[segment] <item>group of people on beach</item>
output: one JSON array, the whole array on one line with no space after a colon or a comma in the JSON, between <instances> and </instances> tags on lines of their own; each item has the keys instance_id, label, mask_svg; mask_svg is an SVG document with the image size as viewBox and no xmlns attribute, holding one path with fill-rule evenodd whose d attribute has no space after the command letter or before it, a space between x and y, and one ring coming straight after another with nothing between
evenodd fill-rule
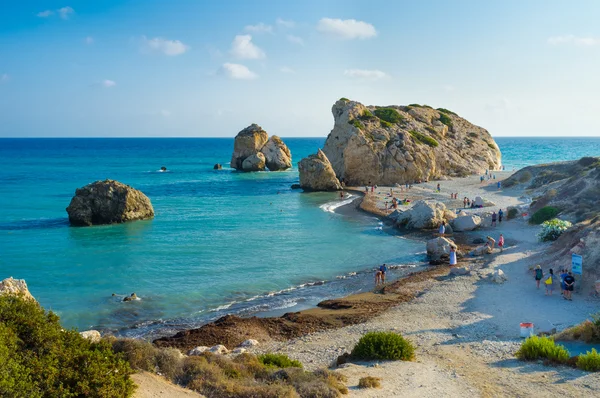
<instances>
[{"instance_id":1,"label":"group of people on beach","mask_svg":"<svg viewBox=\"0 0 600 398\"><path fill-rule=\"evenodd\" d=\"M556 283L560 281L561 290L561 294L565 300L572 301L572 293L574 290L575 279L572 272L564 268L559 269L558 275L558 281L552 268L550 268L547 275L545 275L540 265L535 265L534 274L537 288L539 290L542 279L545 287L545 295L552 296Z\"/></svg>"}]
</instances>

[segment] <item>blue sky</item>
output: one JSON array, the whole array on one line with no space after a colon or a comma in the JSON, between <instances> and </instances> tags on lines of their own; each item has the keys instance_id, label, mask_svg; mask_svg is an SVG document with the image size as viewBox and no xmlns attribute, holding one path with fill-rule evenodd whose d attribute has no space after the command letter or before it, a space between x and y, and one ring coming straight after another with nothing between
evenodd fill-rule
<instances>
[{"instance_id":1,"label":"blue sky","mask_svg":"<svg viewBox=\"0 0 600 398\"><path fill-rule=\"evenodd\" d=\"M212 1L172 0L32 1L3 0L0 15L0 137L85 136L189 136L230 137L254 121L271 133L286 137L326 136L333 125L330 107L340 96L375 105L420 103L447 108L488 129L495 136L599 136L597 117L600 107L600 1L369 1Z\"/></svg>"}]
</instances>

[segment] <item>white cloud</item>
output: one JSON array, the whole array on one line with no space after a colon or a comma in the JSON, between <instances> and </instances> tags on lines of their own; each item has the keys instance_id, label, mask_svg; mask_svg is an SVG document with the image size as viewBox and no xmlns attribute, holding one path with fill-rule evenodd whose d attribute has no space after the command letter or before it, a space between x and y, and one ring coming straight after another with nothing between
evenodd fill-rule
<instances>
[{"instance_id":1,"label":"white cloud","mask_svg":"<svg viewBox=\"0 0 600 398\"><path fill-rule=\"evenodd\" d=\"M54 14L54 12L50 10L46 10L41 12L40 12L35 15L38 17L43 18L47 18Z\"/></svg>"},{"instance_id":2,"label":"white cloud","mask_svg":"<svg viewBox=\"0 0 600 398\"><path fill-rule=\"evenodd\" d=\"M115 81L106 79L107 80L103 80L101 84L102 84L103 87L110 88L116 86L116 82Z\"/></svg>"},{"instance_id":3,"label":"white cloud","mask_svg":"<svg viewBox=\"0 0 600 398\"><path fill-rule=\"evenodd\" d=\"M224 74L228 77L232 79L245 80L252 80L258 78L258 75L251 71L245 66L240 64L226 63L222 65L220 72Z\"/></svg>"},{"instance_id":4,"label":"white cloud","mask_svg":"<svg viewBox=\"0 0 600 398\"><path fill-rule=\"evenodd\" d=\"M74 9L72 7L68 6L67 6L57 10L57 12L62 19L69 19L70 15L74 13Z\"/></svg>"},{"instance_id":5,"label":"white cloud","mask_svg":"<svg viewBox=\"0 0 600 398\"><path fill-rule=\"evenodd\" d=\"M273 31L273 27L269 25L267 25L261 22L255 25L246 25L245 30L249 32L260 33L272 33Z\"/></svg>"},{"instance_id":6,"label":"white cloud","mask_svg":"<svg viewBox=\"0 0 600 398\"><path fill-rule=\"evenodd\" d=\"M377 80L389 77L385 72L378 70L351 69L344 71L344 75L353 78L366 79L373 80Z\"/></svg>"},{"instance_id":7,"label":"white cloud","mask_svg":"<svg viewBox=\"0 0 600 398\"><path fill-rule=\"evenodd\" d=\"M547 39L547 43L551 45L555 45L570 44L578 46L589 46L600 45L600 38L588 37L580 37L573 35L565 35L563 36L559 36L551 37Z\"/></svg>"},{"instance_id":8,"label":"white cloud","mask_svg":"<svg viewBox=\"0 0 600 398\"><path fill-rule=\"evenodd\" d=\"M172 115L171 111L165 109L161 109L163 110L160 110L160 114L164 117L170 117Z\"/></svg>"},{"instance_id":9,"label":"white cloud","mask_svg":"<svg viewBox=\"0 0 600 398\"><path fill-rule=\"evenodd\" d=\"M304 46L304 40L301 38L297 36L292 35L288 35L287 38L287 39L289 42L303 46Z\"/></svg>"},{"instance_id":10,"label":"white cloud","mask_svg":"<svg viewBox=\"0 0 600 398\"><path fill-rule=\"evenodd\" d=\"M190 49L190 46L187 45L178 40L169 40L159 37L149 39L145 36L142 36L142 51L147 52L157 52L162 53L168 56L175 56L180 55L184 53Z\"/></svg>"},{"instance_id":11,"label":"white cloud","mask_svg":"<svg viewBox=\"0 0 600 398\"><path fill-rule=\"evenodd\" d=\"M5 83L9 81L10 80L10 76L8 74L4 73L5 74L0 75L0 83Z\"/></svg>"},{"instance_id":12,"label":"white cloud","mask_svg":"<svg viewBox=\"0 0 600 398\"><path fill-rule=\"evenodd\" d=\"M286 20L279 18L277 18L276 23L279 26L287 28L292 28L295 26L295 22L291 20Z\"/></svg>"},{"instance_id":13,"label":"white cloud","mask_svg":"<svg viewBox=\"0 0 600 398\"><path fill-rule=\"evenodd\" d=\"M90 36L87 36L84 40L85 44L86 44L90 45L94 43L94 38Z\"/></svg>"},{"instance_id":14,"label":"white cloud","mask_svg":"<svg viewBox=\"0 0 600 398\"><path fill-rule=\"evenodd\" d=\"M285 67L280 68L280 72L285 73L291 74L295 73L295 70L289 67L287 67L283 66Z\"/></svg>"},{"instance_id":15,"label":"white cloud","mask_svg":"<svg viewBox=\"0 0 600 398\"><path fill-rule=\"evenodd\" d=\"M265 52L252 43L252 35L237 35L234 39L232 46L231 53L236 57L242 59L258 59L265 58Z\"/></svg>"},{"instance_id":16,"label":"white cloud","mask_svg":"<svg viewBox=\"0 0 600 398\"><path fill-rule=\"evenodd\" d=\"M328 18L322 18L317 25L317 30L323 33L328 34L343 39L364 39L374 37L377 35L377 31L373 25L365 22L352 19L345 20Z\"/></svg>"}]
</instances>

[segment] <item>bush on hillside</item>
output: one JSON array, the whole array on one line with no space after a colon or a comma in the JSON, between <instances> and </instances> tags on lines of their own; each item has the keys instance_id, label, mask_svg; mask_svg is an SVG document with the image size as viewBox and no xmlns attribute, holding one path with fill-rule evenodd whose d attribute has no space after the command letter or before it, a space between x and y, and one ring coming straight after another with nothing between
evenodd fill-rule
<instances>
[{"instance_id":1,"label":"bush on hillside","mask_svg":"<svg viewBox=\"0 0 600 398\"><path fill-rule=\"evenodd\" d=\"M131 370L127 362L114 353L109 343L105 341L94 343L84 338L75 330L63 330L56 314L46 311L35 302L11 295L1 295L0 300L0 396L13 397L127 397L132 395L135 387L129 377Z\"/></svg>"},{"instance_id":2,"label":"bush on hillside","mask_svg":"<svg viewBox=\"0 0 600 398\"><path fill-rule=\"evenodd\" d=\"M439 146L439 142L434 139L426 135L414 130L409 130L409 134L419 142L423 144L425 144L431 147L435 147Z\"/></svg>"},{"instance_id":3,"label":"bush on hillside","mask_svg":"<svg viewBox=\"0 0 600 398\"><path fill-rule=\"evenodd\" d=\"M392 124L396 123L400 123L404 121L404 119L400 113L396 110L392 108L377 108L374 112L375 116L376 116L382 120Z\"/></svg>"},{"instance_id":4,"label":"bush on hillside","mask_svg":"<svg viewBox=\"0 0 600 398\"><path fill-rule=\"evenodd\" d=\"M543 242L548 241L553 241L557 239L565 231L573 225L570 222L557 219L551 219L553 220L546 221L542 223L542 229L538 235L539 240Z\"/></svg>"},{"instance_id":5,"label":"bush on hillside","mask_svg":"<svg viewBox=\"0 0 600 398\"><path fill-rule=\"evenodd\" d=\"M583 355L579 355L576 364L577 367L582 370L592 372L600 372L600 354L593 347L592 350Z\"/></svg>"},{"instance_id":6,"label":"bush on hillside","mask_svg":"<svg viewBox=\"0 0 600 398\"><path fill-rule=\"evenodd\" d=\"M550 220L554 218L558 215L560 211L558 208L551 206L544 206L534 213L531 217L529 221L532 224L539 225L546 221Z\"/></svg>"},{"instance_id":7,"label":"bush on hillside","mask_svg":"<svg viewBox=\"0 0 600 398\"><path fill-rule=\"evenodd\" d=\"M409 361L414 359L414 348L411 342L405 339L401 335L390 332L370 332L361 337L351 353L351 357L355 359L366 360L402 360Z\"/></svg>"},{"instance_id":8,"label":"bush on hillside","mask_svg":"<svg viewBox=\"0 0 600 398\"><path fill-rule=\"evenodd\" d=\"M556 364L564 364L568 362L570 358L570 354L563 346L555 344L553 339L546 337L531 336L525 340L515 355L519 360L530 361L541 359L545 359Z\"/></svg>"}]
</instances>

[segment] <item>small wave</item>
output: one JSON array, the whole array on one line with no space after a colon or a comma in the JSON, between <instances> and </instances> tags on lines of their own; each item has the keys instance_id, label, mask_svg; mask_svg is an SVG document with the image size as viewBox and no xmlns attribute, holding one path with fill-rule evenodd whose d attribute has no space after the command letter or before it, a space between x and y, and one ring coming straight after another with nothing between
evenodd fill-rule
<instances>
[{"instance_id":1,"label":"small wave","mask_svg":"<svg viewBox=\"0 0 600 398\"><path fill-rule=\"evenodd\" d=\"M353 195L349 194L348 193L347 197L348 198L344 200L340 200L333 202L329 202L319 206L323 211L327 212L334 213L336 209L342 206L352 203L353 199Z\"/></svg>"}]
</instances>

